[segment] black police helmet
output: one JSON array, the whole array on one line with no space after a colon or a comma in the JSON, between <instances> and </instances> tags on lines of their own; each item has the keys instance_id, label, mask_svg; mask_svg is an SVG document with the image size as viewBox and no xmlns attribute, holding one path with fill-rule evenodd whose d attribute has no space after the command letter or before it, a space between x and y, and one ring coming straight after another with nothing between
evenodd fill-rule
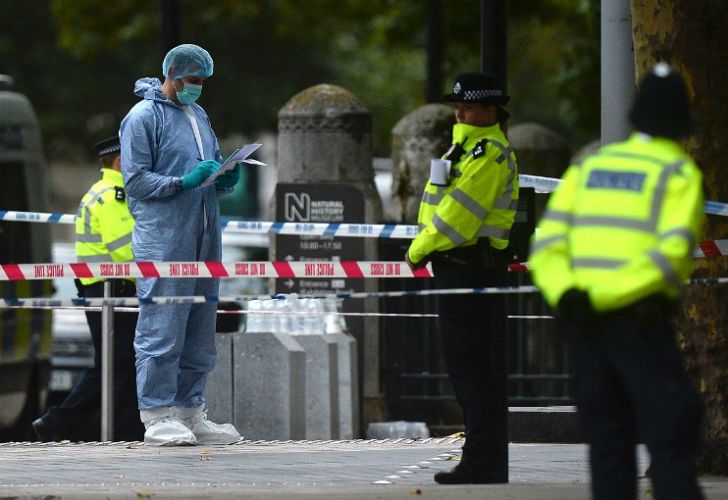
<instances>
[{"instance_id":1,"label":"black police helmet","mask_svg":"<svg viewBox=\"0 0 728 500\"><path fill-rule=\"evenodd\" d=\"M693 121L691 116L689 98L683 78L678 72L672 70L667 63L661 62L654 66L643 79L635 98L629 114L629 120L636 130L640 131L653 136L659 136L677 140L689 136L693 129Z\"/></svg>"},{"instance_id":2,"label":"black police helmet","mask_svg":"<svg viewBox=\"0 0 728 500\"><path fill-rule=\"evenodd\" d=\"M105 139L95 144L94 148L95 148L98 157L102 157L119 153L121 149L120 145L120 141L118 135L116 135Z\"/></svg>"},{"instance_id":3,"label":"black police helmet","mask_svg":"<svg viewBox=\"0 0 728 500\"><path fill-rule=\"evenodd\" d=\"M451 93L443 97L443 101L447 102L462 103L478 103L496 105L505 105L509 98L505 93L501 86L493 76L484 73L470 72L458 75Z\"/></svg>"}]
</instances>

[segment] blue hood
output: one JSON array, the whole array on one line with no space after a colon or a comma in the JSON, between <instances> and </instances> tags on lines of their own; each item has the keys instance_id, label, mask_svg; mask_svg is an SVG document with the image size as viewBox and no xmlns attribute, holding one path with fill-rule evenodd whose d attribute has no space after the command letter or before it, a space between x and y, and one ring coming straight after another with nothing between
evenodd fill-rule
<instances>
[{"instance_id":1,"label":"blue hood","mask_svg":"<svg viewBox=\"0 0 728 500\"><path fill-rule=\"evenodd\" d=\"M162 101L173 104L161 91L162 82L157 77L146 77L136 80L134 88L134 94L145 99L157 101Z\"/></svg>"}]
</instances>

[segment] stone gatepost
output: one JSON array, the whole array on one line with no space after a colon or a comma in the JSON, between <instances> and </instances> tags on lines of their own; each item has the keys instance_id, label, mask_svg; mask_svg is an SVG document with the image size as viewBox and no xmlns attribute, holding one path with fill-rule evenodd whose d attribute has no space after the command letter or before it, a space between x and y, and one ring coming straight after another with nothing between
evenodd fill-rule
<instances>
[{"instance_id":1,"label":"stone gatepost","mask_svg":"<svg viewBox=\"0 0 728 500\"><path fill-rule=\"evenodd\" d=\"M393 171L393 202L399 204L400 223L416 223L420 202L425 185L429 177L430 160L442 156L450 145L452 137L452 126L456 122L452 107L441 104L428 104L420 107L401 118L393 129L392 149Z\"/></svg>"},{"instance_id":2,"label":"stone gatepost","mask_svg":"<svg viewBox=\"0 0 728 500\"><path fill-rule=\"evenodd\" d=\"M509 127L508 139L512 148L516 154L519 173L560 179L569 164L571 155L570 146L562 136L542 125L535 123L528 122ZM548 195L536 195L535 210L536 222L540 219L548 199Z\"/></svg>"},{"instance_id":3,"label":"stone gatepost","mask_svg":"<svg viewBox=\"0 0 728 500\"><path fill-rule=\"evenodd\" d=\"M372 156L371 114L360 100L346 89L334 85L320 84L309 88L292 97L279 112L278 163L278 181L272 205L277 221L301 223L303 228L308 223L375 223L381 220L381 202L374 183ZM336 238L332 236L286 236L277 235L271 243L271 257L276 260L350 260L377 260L377 241L371 238ZM347 330L357 339L362 401L362 423L380 419L383 408L379 377L380 372L378 319L374 317L347 317ZM355 291L377 291L377 281L315 278L276 279L275 292L306 295ZM344 301L344 312L378 311L376 299ZM354 434L359 435L361 430L355 429Z\"/></svg>"}]
</instances>

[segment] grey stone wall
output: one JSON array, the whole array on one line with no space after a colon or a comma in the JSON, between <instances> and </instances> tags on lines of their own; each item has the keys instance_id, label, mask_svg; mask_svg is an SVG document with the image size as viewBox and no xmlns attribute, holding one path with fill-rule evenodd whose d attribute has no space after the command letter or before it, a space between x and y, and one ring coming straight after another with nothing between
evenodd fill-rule
<instances>
[{"instance_id":1,"label":"grey stone wall","mask_svg":"<svg viewBox=\"0 0 728 500\"><path fill-rule=\"evenodd\" d=\"M393 172L392 198L399 214L399 223L416 223L420 200L429 175L430 159L442 157L452 140L452 127L455 122L454 110L449 106L441 104L428 104L418 108L405 116L396 124L392 131L392 150Z\"/></svg>"},{"instance_id":2,"label":"grey stone wall","mask_svg":"<svg viewBox=\"0 0 728 500\"><path fill-rule=\"evenodd\" d=\"M562 136L542 125L535 123L528 122L509 127L508 139L517 156L519 173L549 177L560 178L564 171L568 167L571 153L569 145Z\"/></svg>"}]
</instances>

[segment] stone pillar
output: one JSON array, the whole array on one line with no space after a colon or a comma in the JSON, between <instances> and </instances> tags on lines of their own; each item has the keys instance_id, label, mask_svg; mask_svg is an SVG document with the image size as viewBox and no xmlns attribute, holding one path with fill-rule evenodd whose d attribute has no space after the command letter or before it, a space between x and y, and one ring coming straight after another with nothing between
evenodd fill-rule
<instances>
[{"instance_id":1,"label":"stone pillar","mask_svg":"<svg viewBox=\"0 0 728 500\"><path fill-rule=\"evenodd\" d=\"M338 348L338 389L339 439L354 439L357 435L356 429L359 429L359 408L357 354L356 340L351 336L345 333L327 333L326 335L336 340Z\"/></svg>"},{"instance_id":2,"label":"stone pillar","mask_svg":"<svg viewBox=\"0 0 728 500\"><path fill-rule=\"evenodd\" d=\"M571 152L568 144L564 138L551 130L537 123L523 123L510 127L508 135L509 142L516 155L518 166L519 174L525 174L556 178L560 178L569 165ZM546 195L536 195L535 211L536 221L540 219L548 199Z\"/></svg>"},{"instance_id":3,"label":"stone pillar","mask_svg":"<svg viewBox=\"0 0 728 500\"><path fill-rule=\"evenodd\" d=\"M306 353L303 347L288 333L246 333L233 336L232 358L233 372L232 392L233 408L233 423L241 434L248 439L278 439L282 440L306 438Z\"/></svg>"},{"instance_id":4,"label":"stone pillar","mask_svg":"<svg viewBox=\"0 0 728 500\"><path fill-rule=\"evenodd\" d=\"M306 356L306 439L312 440L319 439L339 439L339 404L338 345L336 339L326 334L295 335L295 340L304 349Z\"/></svg>"},{"instance_id":5,"label":"stone pillar","mask_svg":"<svg viewBox=\"0 0 728 500\"><path fill-rule=\"evenodd\" d=\"M533 175L560 178L568 166L570 158L570 148L565 139L555 132L540 124L528 122L509 127L508 139L516 154L519 173Z\"/></svg>"},{"instance_id":6,"label":"stone pillar","mask_svg":"<svg viewBox=\"0 0 728 500\"><path fill-rule=\"evenodd\" d=\"M584 145L575 152L571 159L570 164L574 164L578 163L583 160L588 156L592 155L598 152L598 151L601 146L601 140L594 140Z\"/></svg>"},{"instance_id":7,"label":"stone pillar","mask_svg":"<svg viewBox=\"0 0 728 500\"><path fill-rule=\"evenodd\" d=\"M206 406L208 410L208 417L215 422L234 422L233 405L233 337L241 333L222 333L218 332L215 336L215 340L217 355L215 367L207 379L205 394Z\"/></svg>"},{"instance_id":8,"label":"stone pillar","mask_svg":"<svg viewBox=\"0 0 728 500\"><path fill-rule=\"evenodd\" d=\"M430 160L442 156L452 142L452 126L456 122L452 107L441 104L428 104L420 107L401 118L393 129L392 150L393 172L393 202L399 204L400 223L416 223L419 205L425 185L429 176Z\"/></svg>"},{"instance_id":9,"label":"stone pillar","mask_svg":"<svg viewBox=\"0 0 728 500\"><path fill-rule=\"evenodd\" d=\"M309 88L292 97L279 112L278 169L278 184L271 204L277 220L284 222L340 222L375 223L381 220L381 202L375 186L372 162L371 114L360 100L346 89L334 85L320 84ZM375 239L352 238L276 236L271 244L271 257L277 260L377 260L377 243ZM361 386L363 421L380 420L384 405L380 391L379 337L377 317L351 318L347 321L348 331L357 339ZM276 292L308 294L335 293L345 291L377 291L377 282L372 280L276 280ZM378 311L376 300L344 302L344 311Z\"/></svg>"}]
</instances>

